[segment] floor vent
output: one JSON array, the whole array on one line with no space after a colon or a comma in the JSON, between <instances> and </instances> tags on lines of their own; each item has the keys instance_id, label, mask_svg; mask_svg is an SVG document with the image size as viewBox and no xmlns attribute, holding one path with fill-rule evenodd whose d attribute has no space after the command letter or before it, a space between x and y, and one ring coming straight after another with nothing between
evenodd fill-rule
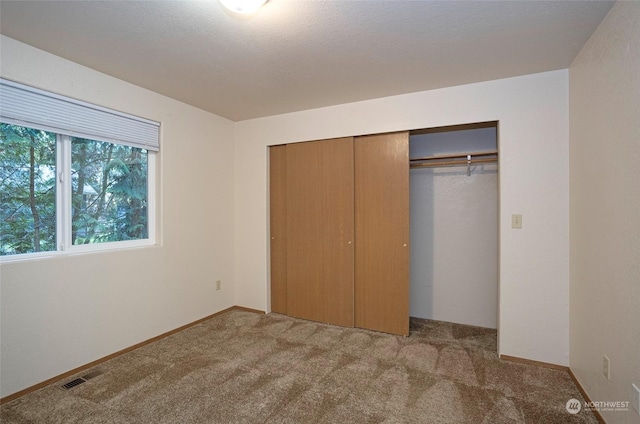
<instances>
[{"instance_id":1,"label":"floor vent","mask_svg":"<svg viewBox=\"0 0 640 424\"><path fill-rule=\"evenodd\" d=\"M82 378L77 378L61 386L66 389L70 389L86 382L86 380Z\"/></svg>"},{"instance_id":2,"label":"floor vent","mask_svg":"<svg viewBox=\"0 0 640 424\"><path fill-rule=\"evenodd\" d=\"M82 384L91 379L103 374L105 372L101 370L95 370L79 378L77 378L61 386L66 389L68 389L67 390Z\"/></svg>"}]
</instances>

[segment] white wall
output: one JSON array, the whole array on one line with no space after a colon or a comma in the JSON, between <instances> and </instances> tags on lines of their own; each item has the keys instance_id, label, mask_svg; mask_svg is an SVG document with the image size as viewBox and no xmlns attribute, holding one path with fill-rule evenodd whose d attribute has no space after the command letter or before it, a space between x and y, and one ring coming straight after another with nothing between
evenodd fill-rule
<instances>
[{"instance_id":1,"label":"white wall","mask_svg":"<svg viewBox=\"0 0 640 424\"><path fill-rule=\"evenodd\" d=\"M235 258L236 304L252 308L268 310L267 146L300 141L498 120L500 151L500 294L499 341L502 354L568 366L569 224L568 167L568 70L551 72L390 97L240 122L236 123L235 170ZM511 229L511 213L523 213L524 229Z\"/></svg>"},{"instance_id":2,"label":"white wall","mask_svg":"<svg viewBox=\"0 0 640 424\"><path fill-rule=\"evenodd\" d=\"M44 89L161 122L162 134L158 165L159 246L123 251L68 256L3 264L0 269L1 396L5 396L107 355L226 308L234 304L233 281L233 123L211 114L94 71L2 36L0 43L0 72L3 77ZM223 290L215 291L215 279L223 279Z\"/></svg>"},{"instance_id":3,"label":"white wall","mask_svg":"<svg viewBox=\"0 0 640 424\"><path fill-rule=\"evenodd\" d=\"M491 328L497 327L498 294L498 168L496 163L481 163L471 166L469 177L466 166L412 168L410 172L410 226L411 248L410 273L410 316ZM494 151L498 148L496 128L473 129L414 135L410 137L410 158L449 154Z\"/></svg>"},{"instance_id":4,"label":"white wall","mask_svg":"<svg viewBox=\"0 0 640 424\"><path fill-rule=\"evenodd\" d=\"M570 66L570 95L571 263L570 367L593 401L632 401L631 383L640 385L640 2L617 2ZM613 423L640 423L640 415L630 408L630 412L601 412L607 421ZM602 373L603 354L610 358L611 380L606 380Z\"/></svg>"}]
</instances>

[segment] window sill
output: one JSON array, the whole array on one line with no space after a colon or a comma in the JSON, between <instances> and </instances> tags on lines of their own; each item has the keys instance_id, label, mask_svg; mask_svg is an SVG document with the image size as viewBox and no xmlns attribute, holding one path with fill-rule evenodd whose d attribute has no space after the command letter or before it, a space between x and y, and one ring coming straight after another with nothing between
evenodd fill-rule
<instances>
[{"instance_id":1,"label":"window sill","mask_svg":"<svg viewBox=\"0 0 640 424\"><path fill-rule=\"evenodd\" d=\"M11 263L32 261L41 260L48 260L67 257L81 256L89 254L104 253L112 253L124 251L138 250L152 248L159 246L155 241L145 240L142 241L104 243L91 245L75 246L63 251L56 251L0 256L0 264L6 264Z\"/></svg>"}]
</instances>

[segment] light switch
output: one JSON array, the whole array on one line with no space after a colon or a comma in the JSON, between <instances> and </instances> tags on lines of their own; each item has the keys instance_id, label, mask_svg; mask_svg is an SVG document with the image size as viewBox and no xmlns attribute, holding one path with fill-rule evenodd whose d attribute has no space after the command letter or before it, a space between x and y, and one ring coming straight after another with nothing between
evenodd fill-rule
<instances>
[{"instance_id":1,"label":"light switch","mask_svg":"<svg viewBox=\"0 0 640 424\"><path fill-rule=\"evenodd\" d=\"M522 229L522 215L520 214L512 214L512 228Z\"/></svg>"}]
</instances>

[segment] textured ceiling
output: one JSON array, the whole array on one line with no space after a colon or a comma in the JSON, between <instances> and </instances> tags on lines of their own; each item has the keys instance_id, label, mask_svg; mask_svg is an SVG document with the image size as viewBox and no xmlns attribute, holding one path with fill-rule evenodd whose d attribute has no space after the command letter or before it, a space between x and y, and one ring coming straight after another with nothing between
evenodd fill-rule
<instances>
[{"instance_id":1,"label":"textured ceiling","mask_svg":"<svg viewBox=\"0 0 640 424\"><path fill-rule=\"evenodd\" d=\"M567 68L614 3L609 1L371 1L270 0L259 13L249 18L239 18L227 12L215 1L2 1L0 5L0 32L7 36L113 76L236 121L385 96Z\"/></svg>"}]
</instances>

